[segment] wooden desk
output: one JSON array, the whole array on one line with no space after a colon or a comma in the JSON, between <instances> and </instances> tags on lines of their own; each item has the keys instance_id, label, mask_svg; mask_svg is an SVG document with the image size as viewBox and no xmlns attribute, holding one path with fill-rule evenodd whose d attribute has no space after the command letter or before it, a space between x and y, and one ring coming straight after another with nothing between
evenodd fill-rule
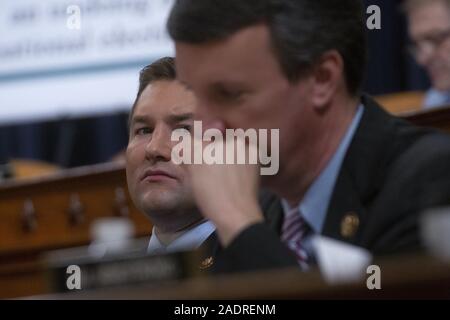
<instances>
[{"instance_id":1,"label":"wooden desk","mask_svg":"<svg viewBox=\"0 0 450 320\"><path fill-rule=\"evenodd\" d=\"M436 128L450 133L450 106L444 106L428 110L424 110L423 107L424 92L418 91L414 91L412 92L403 92L385 95L376 96L375 99L381 105L389 112L395 115L406 119L417 125L422 126Z\"/></svg>"},{"instance_id":2,"label":"wooden desk","mask_svg":"<svg viewBox=\"0 0 450 320\"><path fill-rule=\"evenodd\" d=\"M189 279L176 283L169 283L162 285L144 285L136 287L126 287L91 291L39 296L30 298L37 299L181 299L185 300L196 299L374 299L423 298L450 299L450 263L445 263L424 255L398 257L382 260L377 263L381 269L381 290L367 290L366 278L357 283L337 285L328 285L322 279L318 270L307 274L302 273L295 269L290 269L204 278L197 278Z\"/></svg>"},{"instance_id":3,"label":"wooden desk","mask_svg":"<svg viewBox=\"0 0 450 320\"><path fill-rule=\"evenodd\" d=\"M45 280L42 276L38 260L39 255L45 251L69 247L88 245L91 239L90 230L91 223L99 218L110 217L129 217L134 224L137 237L149 236L152 228L150 221L133 206L128 194L124 166L119 164L105 164L62 171L50 176L27 180L11 181L0 185L0 298L37 294L45 292Z\"/></svg>"},{"instance_id":4,"label":"wooden desk","mask_svg":"<svg viewBox=\"0 0 450 320\"><path fill-rule=\"evenodd\" d=\"M376 96L375 100L380 104L388 111L393 114L399 114L404 112L419 111L422 109L425 93L421 91L413 91L409 92L402 92L390 94Z\"/></svg>"},{"instance_id":5,"label":"wooden desk","mask_svg":"<svg viewBox=\"0 0 450 320\"><path fill-rule=\"evenodd\" d=\"M11 164L14 175L14 179L27 179L35 177L39 177L51 175L56 173L62 170L62 168L52 164L35 160L21 159L12 159L10 164Z\"/></svg>"},{"instance_id":6,"label":"wooden desk","mask_svg":"<svg viewBox=\"0 0 450 320\"><path fill-rule=\"evenodd\" d=\"M435 128L446 132L450 132L450 106L447 107L437 108L436 109L406 112L397 115L419 126Z\"/></svg>"}]
</instances>

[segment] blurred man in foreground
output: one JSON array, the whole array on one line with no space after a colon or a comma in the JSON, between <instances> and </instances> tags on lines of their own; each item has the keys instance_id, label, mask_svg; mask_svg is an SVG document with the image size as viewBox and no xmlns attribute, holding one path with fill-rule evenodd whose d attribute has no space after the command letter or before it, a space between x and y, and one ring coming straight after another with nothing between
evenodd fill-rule
<instances>
[{"instance_id":1,"label":"blurred man in foreground","mask_svg":"<svg viewBox=\"0 0 450 320\"><path fill-rule=\"evenodd\" d=\"M197 204L205 217L213 221L224 249L219 266L222 271L239 271L299 265L303 268L313 263L314 254L309 247L309 239L318 234L343 242L366 248L376 255L403 252L420 248L418 217L425 208L448 204L450 191L450 139L445 135L417 128L388 114L369 97L360 93L366 61L365 22L361 1L350 0L177 0L167 23L169 32L176 43L177 78L196 93L198 115L207 125L219 128L266 129L280 129L280 170L276 175L263 177L262 182L282 199L283 210L273 211L264 216L257 202L258 171L247 165L191 165L189 169Z\"/></svg>"}]
</instances>

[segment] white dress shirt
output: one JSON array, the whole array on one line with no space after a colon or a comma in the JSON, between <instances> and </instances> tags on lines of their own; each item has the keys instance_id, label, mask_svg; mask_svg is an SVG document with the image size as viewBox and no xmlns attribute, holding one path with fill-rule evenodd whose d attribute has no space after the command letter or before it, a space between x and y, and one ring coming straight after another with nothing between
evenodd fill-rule
<instances>
[{"instance_id":1,"label":"white dress shirt","mask_svg":"<svg viewBox=\"0 0 450 320\"><path fill-rule=\"evenodd\" d=\"M427 91L424 101L424 108L427 109L431 109L437 107L441 107L450 104L450 92L447 92L439 91L435 89L431 89Z\"/></svg>"},{"instance_id":2,"label":"white dress shirt","mask_svg":"<svg viewBox=\"0 0 450 320\"><path fill-rule=\"evenodd\" d=\"M148 248L148 253L155 254L159 254L175 252L193 250L198 248L215 230L215 226L210 221L206 221L192 228L185 231L177 238L168 245L166 246L160 242L155 232L155 226L153 229Z\"/></svg>"},{"instance_id":3,"label":"white dress shirt","mask_svg":"<svg viewBox=\"0 0 450 320\"><path fill-rule=\"evenodd\" d=\"M303 217L316 234L320 234L322 231L328 209L334 189L340 170L348 149L359 125L364 112L364 106L360 104L352 121L337 150L324 169L310 186L302 200L298 205L299 209L298 211ZM286 200L282 200L285 216L290 210L289 206Z\"/></svg>"}]
</instances>

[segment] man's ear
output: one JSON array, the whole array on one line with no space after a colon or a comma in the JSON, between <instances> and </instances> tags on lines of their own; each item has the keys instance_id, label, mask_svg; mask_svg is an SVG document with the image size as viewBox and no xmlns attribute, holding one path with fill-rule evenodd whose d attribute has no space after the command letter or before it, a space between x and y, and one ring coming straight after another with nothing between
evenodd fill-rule
<instances>
[{"instance_id":1,"label":"man's ear","mask_svg":"<svg viewBox=\"0 0 450 320\"><path fill-rule=\"evenodd\" d=\"M335 50L331 50L324 53L319 60L314 66L312 70L312 93L311 98L314 106L321 110L327 106L332 100L340 86L343 84L344 78L344 62L342 57L339 52Z\"/></svg>"}]
</instances>

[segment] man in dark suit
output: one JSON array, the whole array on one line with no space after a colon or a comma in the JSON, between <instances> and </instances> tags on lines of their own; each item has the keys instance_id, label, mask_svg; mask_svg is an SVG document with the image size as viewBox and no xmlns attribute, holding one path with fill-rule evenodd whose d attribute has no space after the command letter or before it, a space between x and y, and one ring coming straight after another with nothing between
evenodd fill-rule
<instances>
[{"instance_id":1,"label":"man in dark suit","mask_svg":"<svg viewBox=\"0 0 450 320\"><path fill-rule=\"evenodd\" d=\"M198 116L207 128L280 129L279 158L281 167L276 175L261 177L261 183L276 194L277 198L265 196L262 211L257 199L259 180L258 169L250 165L214 165L200 164L189 166L196 202L203 214L215 224L218 236L224 249L216 266L217 271L241 271L298 265L307 270L314 257L310 242L312 235L319 234L367 248L374 254L397 253L420 248L418 217L425 208L450 204L450 142L447 136L424 129L420 129L387 114L360 90L366 61L365 25L362 4L354 0L177 0L169 17L168 31L176 43L178 79L196 93Z\"/></svg>"}]
</instances>

